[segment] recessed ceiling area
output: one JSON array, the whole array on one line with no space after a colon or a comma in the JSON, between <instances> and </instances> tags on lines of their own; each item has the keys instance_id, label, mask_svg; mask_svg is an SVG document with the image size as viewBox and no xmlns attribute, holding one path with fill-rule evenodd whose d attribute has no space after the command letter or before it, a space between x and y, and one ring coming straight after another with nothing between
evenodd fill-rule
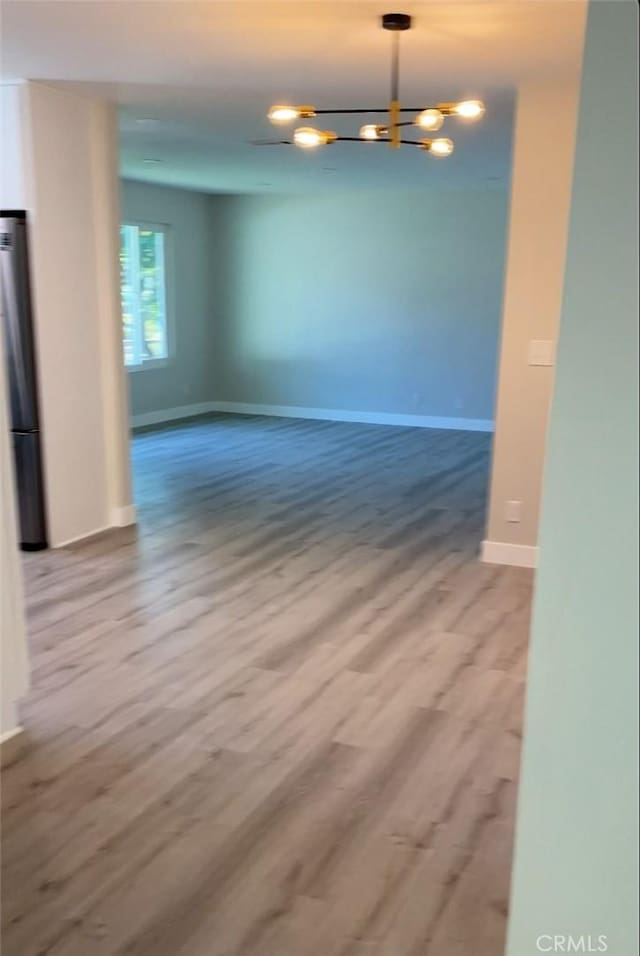
<instances>
[{"instance_id":1,"label":"recessed ceiling area","mask_svg":"<svg viewBox=\"0 0 640 956\"><path fill-rule=\"evenodd\" d=\"M389 4L364 2L194 2L187 0L127 3L77 0L3 0L1 61L3 81L34 79L109 99L119 108L122 174L131 178L209 191L235 193L347 188L455 188L500 186L509 175L512 115L518 85L540 77L551 80L573 70L580 55L582 2L516 0L508 3L459 2L409 3L400 6L413 17L414 28L401 36L400 94L403 105L425 107L437 101L478 97L486 102L487 115L476 125L448 119L446 132L457 144L453 156L440 160L409 147L394 152L380 144L338 143L309 152L286 146L257 146L252 142L281 136L265 117L273 102L308 102L319 108L383 108L389 100L389 34L380 29L380 17ZM358 135L360 117L339 117L324 125L344 135Z\"/></svg>"}]
</instances>

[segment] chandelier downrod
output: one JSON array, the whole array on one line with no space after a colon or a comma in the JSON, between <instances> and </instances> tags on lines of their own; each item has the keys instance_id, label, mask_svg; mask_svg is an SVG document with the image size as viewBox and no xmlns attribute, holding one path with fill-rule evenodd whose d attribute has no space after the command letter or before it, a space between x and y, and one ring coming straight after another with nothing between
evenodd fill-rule
<instances>
[{"instance_id":1,"label":"chandelier downrod","mask_svg":"<svg viewBox=\"0 0 640 956\"><path fill-rule=\"evenodd\" d=\"M396 149L401 145L399 126L401 105L399 95L400 33L411 29L411 17L406 14L384 14L381 19L381 24L384 30L392 31L391 44L391 73L389 117L390 147Z\"/></svg>"},{"instance_id":2,"label":"chandelier downrod","mask_svg":"<svg viewBox=\"0 0 640 956\"><path fill-rule=\"evenodd\" d=\"M400 54L399 47L399 36L397 32L392 36L391 57L391 78L390 101L399 101L399 58Z\"/></svg>"}]
</instances>

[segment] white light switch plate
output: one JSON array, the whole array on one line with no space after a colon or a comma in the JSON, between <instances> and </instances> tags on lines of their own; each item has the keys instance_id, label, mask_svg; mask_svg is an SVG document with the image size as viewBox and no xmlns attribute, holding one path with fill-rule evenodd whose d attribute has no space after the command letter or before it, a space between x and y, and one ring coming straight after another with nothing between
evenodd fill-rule
<instances>
[{"instance_id":1,"label":"white light switch plate","mask_svg":"<svg viewBox=\"0 0 640 956\"><path fill-rule=\"evenodd\" d=\"M505 521L512 523L518 523L521 519L521 512L522 502L519 500L510 500L506 502L505 511Z\"/></svg>"},{"instance_id":2,"label":"white light switch plate","mask_svg":"<svg viewBox=\"0 0 640 956\"><path fill-rule=\"evenodd\" d=\"M551 340L530 340L528 350L528 364L531 366L553 366L555 363L555 343Z\"/></svg>"}]
</instances>

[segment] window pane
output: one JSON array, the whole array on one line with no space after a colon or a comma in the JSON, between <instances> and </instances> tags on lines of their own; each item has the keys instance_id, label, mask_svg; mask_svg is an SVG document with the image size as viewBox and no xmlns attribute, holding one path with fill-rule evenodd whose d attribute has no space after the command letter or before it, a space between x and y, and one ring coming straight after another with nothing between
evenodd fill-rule
<instances>
[{"instance_id":1,"label":"window pane","mask_svg":"<svg viewBox=\"0 0 640 956\"><path fill-rule=\"evenodd\" d=\"M160 232L140 229L139 234L140 264L140 306L142 326L143 359L162 358L167 357L166 340L164 298L164 235Z\"/></svg>"},{"instance_id":2,"label":"window pane","mask_svg":"<svg viewBox=\"0 0 640 956\"><path fill-rule=\"evenodd\" d=\"M138 363L136 346L137 334L136 330L137 316L137 307L133 273L133 264L131 252L137 237L137 228L132 226L122 226L120 232L120 266L121 300L123 331L123 344L125 365L132 365Z\"/></svg>"},{"instance_id":3,"label":"window pane","mask_svg":"<svg viewBox=\"0 0 640 956\"><path fill-rule=\"evenodd\" d=\"M166 358L168 354L166 321L165 258L165 237L162 229L124 224L121 228L121 251L120 256L124 354L126 365L140 365L149 360Z\"/></svg>"}]
</instances>

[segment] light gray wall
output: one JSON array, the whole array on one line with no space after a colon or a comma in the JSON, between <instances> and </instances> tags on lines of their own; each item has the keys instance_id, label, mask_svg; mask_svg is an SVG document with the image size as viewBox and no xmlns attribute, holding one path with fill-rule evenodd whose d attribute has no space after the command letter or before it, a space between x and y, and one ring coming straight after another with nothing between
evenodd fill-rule
<instances>
[{"instance_id":1,"label":"light gray wall","mask_svg":"<svg viewBox=\"0 0 640 956\"><path fill-rule=\"evenodd\" d=\"M215 209L208 196L185 190L126 181L122 182L121 204L123 221L141 221L161 223L170 225L168 309L173 312L174 350L166 366L129 372L130 398L130 414L135 415L208 401L216 388L213 335L219 298L216 280L216 258L210 255L211 216L215 216Z\"/></svg>"},{"instance_id":2,"label":"light gray wall","mask_svg":"<svg viewBox=\"0 0 640 956\"><path fill-rule=\"evenodd\" d=\"M230 401L359 411L491 419L493 415L497 345L502 299L507 191L478 192L382 192L310 197L237 197L227 205L227 276L219 344L224 358L215 397Z\"/></svg>"},{"instance_id":3,"label":"light gray wall","mask_svg":"<svg viewBox=\"0 0 640 956\"><path fill-rule=\"evenodd\" d=\"M513 956L562 951L553 944L553 935L584 937L581 951L564 944L564 951L606 952L613 956L638 954L638 546L638 279L637 4L628 2L592 2L589 9L562 316L543 496L540 553L530 654L525 740L520 793L508 953ZM615 136L603 135L601 120L616 103Z\"/></svg>"}]
</instances>

